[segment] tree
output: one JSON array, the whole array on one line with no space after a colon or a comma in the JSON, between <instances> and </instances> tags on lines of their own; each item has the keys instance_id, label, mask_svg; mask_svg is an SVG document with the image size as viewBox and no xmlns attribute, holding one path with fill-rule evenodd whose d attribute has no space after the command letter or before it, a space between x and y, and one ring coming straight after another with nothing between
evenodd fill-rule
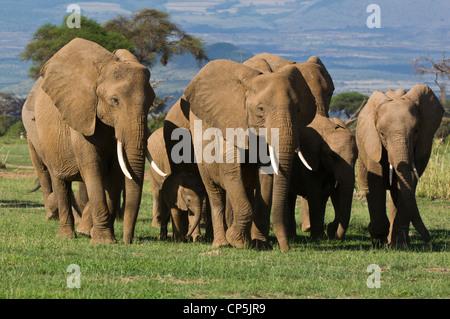
<instances>
[{"instance_id":1,"label":"tree","mask_svg":"<svg viewBox=\"0 0 450 319\"><path fill-rule=\"evenodd\" d=\"M445 51L443 51L441 60L437 62L433 61L428 57L421 56L414 60L413 61L414 69L416 73L420 75L424 75L425 73L434 74L434 81L440 90L442 104L446 104L446 95L445 91L446 87L446 81L450 79L450 59L446 59L445 55Z\"/></svg>"},{"instance_id":2,"label":"tree","mask_svg":"<svg viewBox=\"0 0 450 319\"><path fill-rule=\"evenodd\" d=\"M332 97L330 104L330 111L344 111L347 115L349 117L358 110L363 103L368 100L369 97L354 91L350 92L344 92Z\"/></svg>"},{"instance_id":3,"label":"tree","mask_svg":"<svg viewBox=\"0 0 450 319\"><path fill-rule=\"evenodd\" d=\"M200 65L204 61L208 60L202 40L186 33L182 30L174 23L170 21L168 13L159 11L154 9L144 9L132 13L130 17L120 16L105 23L104 27L107 31L119 33L128 39L134 46L134 53L140 62L148 66L153 64L158 56L160 56L160 62L164 65L166 65L171 56L189 53L193 55Z\"/></svg>"},{"instance_id":4,"label":"tree","mask_svg":"<svg viewBox=\"0 0 450 319\"><path fill-rule=\"evenodd\" d=\"M134 48L133 44L122 35L112 31L107 31L98 22L81 15L81 28L71 28L67 27L66 22L68 15L63 20L62 24L58 26L50 24L46 24L40 27L34 34L32 39L27 45L24 51L19 55L22 60L32 60L32 66L29 70L29 77L38 79L40 70L44 63L53 56L56 52L73 39L77 37L93 41L104 47L111 52L117 49L122 48L132 51Z\"/></svg>"}]
</instances>

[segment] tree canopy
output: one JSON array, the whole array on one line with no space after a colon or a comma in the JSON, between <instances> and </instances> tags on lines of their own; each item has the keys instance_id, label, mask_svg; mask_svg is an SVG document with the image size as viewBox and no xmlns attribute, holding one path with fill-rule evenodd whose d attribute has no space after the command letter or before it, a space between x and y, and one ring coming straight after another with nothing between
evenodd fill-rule
<instances>
[{"instance_id":1,"label":"tree canopy","mask_svg":"<svg viewBox=\"0 0 450 319\"><path fill-rule=\"evenodd\" d=\"M152 9L143 9L133 13L128 17L120 16L107 22L103 25L92 19L81 15L80 28L69 28L66 23L69 15L65 16L61 25L46 24L40 27L35 33L25 49L20 55L23 60L32 60L32 65L28 72L31 78L38 78L40 70L44 63L66 44L76 37L87 39L97 43L111 52L119 48L126 49L134 53L140 62L148 66L152 65L158 56L161 56L160 61L165 66L172 55L178 55L188 53L192 54L200 63L208 60L202 40L186 33L169 19L169 14Z\"/></svg>"},{"instance_id":2,"label":"tree canopy","mask_svg":"<svg viewBox=\"0 0 450 319\"><path fill-rule=\"evenodd\" d=\"M118 33L126 37L134 45L134 53L140 62L149 66L154 63L157 57L160 56L160 62L165 66L172 55L181 55L187 53L191 53L200 64L204 61L208 60L202 40L186 33L174 23L170 21L168 13L152 9L144 9L135 12L129 17L120 16L105 23L104 29Z\"/></svg>"},{"instance_id":3,"label":"tree canopy","mask_svg":"<svg viewBox=\"0 0 450 319\"><path fill-rule=\"evenodd\" d=\"M363 103L368 100L369 96L353 91L351 92L344 92L336 95L332 97L330 105L330 111L336 110L337 111L344 111L348 114L354 114Z\"/></svg>"},{"instance_id":4,"label":"tree canopy","mask_svg":"<svg viewBox=\"0 0 450 319\"><path fill-rule=\"evenodd\" d=\"M29 77L34 78L39 77L39 72L44 63L53 56L56 52L73 39L77 37L95 42L104 47L111 52L117 49L122 48L132 51L134 47L131 42L122 35L112 31L107 31L98 22L81 15L81 28L68 28L66 24L67 15L60 26L47 24L40 27L34 34L32 39L28 44L25 49L20 55L23 60L32 60L32 65L29 71Z\"/></svg>"}]
</instances>

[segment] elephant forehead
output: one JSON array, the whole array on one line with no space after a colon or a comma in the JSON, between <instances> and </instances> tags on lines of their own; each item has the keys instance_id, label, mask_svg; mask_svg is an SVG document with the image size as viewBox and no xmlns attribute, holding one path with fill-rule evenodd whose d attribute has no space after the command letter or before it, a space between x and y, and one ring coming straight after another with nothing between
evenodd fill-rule
<instances>
[{"instance_id":1,"label":"elephant forehead","mask_svg":"<svg viewBox=\"0 0 450 319\"><path fill-rule=\"evenodd\" d=\"M378 121L405 121L412 118L417 118L418 114L418 109L414 103L406 99L397 99L386 102L380 105L380 108L378 114Z\"/></svg>"},{"instance_id":2,"label":"elephant forehead","mask_svg":"<svg viewBox=\"0 0 450 319\"><path fill-rule=\"evenodd\" d=\"M293 85L287 76L280 74L276 74L272 73L270 74L263 74L253 79L250 92L267 101L275 101L290 100L298 97L293 87Z\"/></svg>"}]
</instances>

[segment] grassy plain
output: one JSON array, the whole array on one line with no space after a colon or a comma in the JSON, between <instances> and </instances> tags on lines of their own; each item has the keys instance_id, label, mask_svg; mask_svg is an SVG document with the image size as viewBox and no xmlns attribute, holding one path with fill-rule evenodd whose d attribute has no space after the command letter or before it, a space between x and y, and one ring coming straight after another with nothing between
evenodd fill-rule
<instances>
[{"instance_id":1,"label":"grassy plain","mask_svg":"<svg viewBox=\"0 0 450 319\"><path fill-rule=\"evenodd\" d=\"M193 298L272 299L335 298L450 298L450 239L449 156L448 144L440 146L433 156L421 182L428 183L433 191L438 188L436 179L425 175L433 171L433 158L437 153L440 159L435 161L437 167L444 164L443 173L435 173L447 189L447 195L427 196L429 190L419 188L417 193L424 192L417 200L423 219L433 237L432 244L425 244L411 227L411 247L405 250L383 249L372 249L367 228L369 217L366 201L355 196L349 231L344 241L310 241L309 234L298 231L298 238L291 243L292 250L286 254L280 251L272 231L273 251L240 250L231 248L213 249L209 243L178 243L157 240L159 229L151 227L151 215L152 199L149 180L145 181L144 192L133 244L91 245L88 238L80 235L75 239L67 240L55 238L58 227L58 221L46 221L41 192L27 193L35 184L35 177L28 154L26 142L0 139L0 155L9 152L6 168L0 171L0 299L35 298L61 299L72 298L93 299L102 298L189 299ZM380 288L368 288L367 281L372 272L366 272L370 264L378 264L380 271ZM80 281L81 288L67 288L73 282L67 269L70 264L77 264L81 272ZM116 220L115 233L119 243L122 236L122 223ZM326 218L327 223L333 219L332 207L328 204Z\"/></svg>"}]
</instances>

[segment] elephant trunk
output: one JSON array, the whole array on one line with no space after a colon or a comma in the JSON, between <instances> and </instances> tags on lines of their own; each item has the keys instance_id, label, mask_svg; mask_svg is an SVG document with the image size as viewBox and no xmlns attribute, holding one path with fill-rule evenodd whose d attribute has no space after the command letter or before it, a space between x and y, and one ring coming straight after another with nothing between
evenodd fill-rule
<instances>
[{"instance_id":1,"label":"elephant trunk","mask_svg":"<svg viewBox=\"0 0 450 319\"><path fill-rule=\"evenodd\" d=\"M189 228L189 229L185 237L186 237L187 240L192 234L196 228L197 227L199 226L203 210L203 202L205 201L201 200L199 204L200 206L191 212L194 214L194 217L192 221L190 219Z\"/></svg>"},{"instance_id":2,"label":"elephant trunk","mask_svg":"<svg viewBox=\"0 0 450 319\"><path fill-rule=\"evenodd\" d=\"M124 163L130 176L125 179L125 194L124 217L124 226L123 242L128 244L132 242L136 222L141 200L145 166L146 138L145 117L143 117L138 119L138 124L134 126L132 131L127 134L124 134L123 143L124 151Z\"/></svg>"},{"instance_id":3,"label":"elephant trunk","mask_svg":"<svg viewBox=\"0 0 450 319\"><path fill-rule=\"evenodd\" d=\"M349 223L351 215L351 211L355 181L354 168L352 167L347 168L353 171L348 173L342 172L342 176L347 176L344 178L338 178L336 187L332 191L331 198L332 196L332 201L335 211L335 219L332 223L328 225L327 230L328 238L339 239L343 238L348 228Z\"/></svg>"},{"instance_id":4,"label":"elephant trunk","mask_svg":"<svg viewBox=\"0 0 450 319\"><path fill-rule=\"evenodd\" d=\"M400 195L400 199L403 205L399 205L400 214L404 214L406 218L405 225L398 223L400 229L406 232L410 221L422 237L424 241L430 241L431 237L421 218L415 197L415 193L417 182L414 170L415 166L406 142L398 142L395 148L397 151L392 158L392 165L398 179L398 185L397 185ZM395 216L394 215L391 222L396 226L395 220ZM401 211L402 209L406 211L405 213ZM402 235L407 236L407 233Z\"/></svg>"},{"instance_id":5,"label":"elephant trunk","mask_svg":"<svg viewBox=\"0 0 450 319\"><path fill-rule=\"evenodd\" d=\"M394 164L395 172L398 177L399 187L401 199L407 212L407 216L415 228L426 242L430 241L431 237L420 215L416 200L415 195L416 184L414 180L414 174L412 169L412 165L403 162L398 164Z\"/></svg>"},{"instance_id":6,"label":"elephant trunk","mask_svg":"<svg viewBox=\"0 0 450 319\"><path fill-rule=\"evenodd\" d=\"M293 161L294 151L297 145L293 142L297 140L292 125L291 115L272 121L273 125L270 128L279 128L278 149L278 162L279 166L278 173L274 175L273 185L272 208L272 216L275 233L281 249L284 252L289 251L290 247L289 246L286 228L287 224L287 220L286 216L287 212L286 206L292 165Z\"/></svg>"}]
</instances>

